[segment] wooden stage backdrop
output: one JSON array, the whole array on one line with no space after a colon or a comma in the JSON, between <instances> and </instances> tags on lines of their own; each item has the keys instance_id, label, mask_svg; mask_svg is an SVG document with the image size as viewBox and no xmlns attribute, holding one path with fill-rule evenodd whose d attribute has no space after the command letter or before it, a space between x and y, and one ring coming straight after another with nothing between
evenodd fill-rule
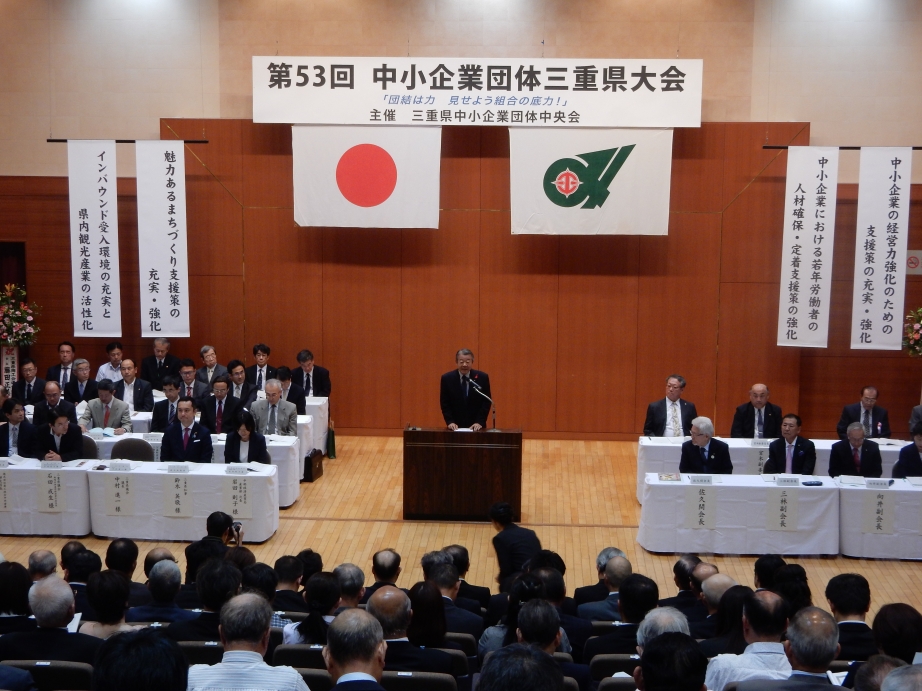
<instances>
[{"instance_id":1,"label":"wooden stage backdrop","mask_svg":"<svg viewBox=\"0 0 922 691\"><path fill-rule=\"evenodd\" d=\"M922 366L899 352L850 351L849 332L857 185L839 185L830 348L821 350L775 347L786 152L761 149L764 144L808 144L808 123L715 123L675 131L669 237L543 237L510 235L508 133L501 127L447 127L443 129L440 230L298 228L293 221L291 127L253 124L249 120L161 120L161 138L206 138L210 144L187 146L192 338L174 340L173 353L197 359L200 344L214 344L222 362L246 355L257 341L272 345L272 363L294 365L297 351L308 346L333 374L332 416L340 429L357 433L392 432L407 424L439 425L438 376L452 367L455 349L468 346L477 354L476 366L491 373L500 427L522 427L530 437L630 439L641 431L647 402L663 396L665 375L678 371L690 381L685 396L716 421L718 433L728 434L735 405L746 401L749 385L763 380L782 409L801 413L808 435L831 437L842 405L857 401L862 384L877 383L896 436L906 437L910 408L919 402ZM0 177L0 241L25 241L29 297L44 306L41 342L30 350L42 369L55 361L55 343L72 335L66 178ZM124 338L127 353L139 359L151 351L139 334L135 180L118 180ZM910 248L922 246L922 189L912 189ZM97 367L104 358L104 339L81 339L77 350ZM922 302L922 280L910 276L906 307Z\"/></svg>"}]
</instances>

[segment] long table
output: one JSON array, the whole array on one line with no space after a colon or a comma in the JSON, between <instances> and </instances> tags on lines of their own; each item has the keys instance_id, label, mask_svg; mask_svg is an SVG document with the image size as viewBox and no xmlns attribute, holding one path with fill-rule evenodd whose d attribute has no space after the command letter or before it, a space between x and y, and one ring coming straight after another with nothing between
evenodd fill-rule
<instances>
[{"instance_id":1,"label":"long table","mask_svg":"<svg viewBox=\"0 0 922 691\"><path fill-rule=\"evenodd\" d=\"M639 503L643 503L643 493L644 479L647 473L675 473L679 471L682 443L690 438L647 437L639 437L637 457L636 495ZM761 473L762 467L768 459L768 448L753 446L750 439L716 437L729 445L734 475L757 475ZM874 441L879 442L883 469L882 477L889 478L892 474L892 469L898 458L899 450L910 442L883 439ZM817 458L815 472L820 475L827 475L831 447L838 440L812 440L816 446Z\"/></svg>"},{"instance_id":2,"label":"long table","mask_svg":"<svg viewBox=\"0 0 922 691\"><path fill-rule=\"evenodd\" d=\"M33 459L13 459L8 469L0 469L0 534L11 535L52 535L81 536L89 534L91 529L86 469L93 461L82 460L66 462L61 470L42 470L40 461Z\"/></svg>"},{"instance_id":3,"label":"long table","mask_svg":"<svg viewBox=\"0 0 922 691\"><path fill-rule=\"evenodd\" d=\"M312 448L320 450L325 456L327 452L327 445L329 422L329 398L323 397L306 397L305 402L306 414L313 419L313 425L311 433L313 440L311 447L306 448L302 446L304 454L308 453Z\"/></svg>"},{"instance_id":4,"label":"long table","mask_svg":"<svg viewBox=\"0 0 922 691\"><path fill-rule=\"evenodd\" d=\"M251 471L246 476L226 475L224 466L216 464L191 464L191 472L184 474L169 474L167 464L132 462L132 471L90 470L84 475L88 478L90 517L93 533L100 537L129 537L134 539L191 541L200 539L205 533L205 520L213 511L225 511L244 524L244 542L264 542L275 533L279 525L278 468L273 465L255 463L247 464Z\"/></svg>"},{"instance_id":5,"label":"long table","mask_svg":"<svg viewBox=\"0 0 922 691\"><path fill-rule=\"evenodd\" d=\"M922 560L922 487L914 485L905 479L896 479L889 489L878 490L845 484L839 480L840 551L844 555L855 557L893 559Z\"/></svg>"},{"instance_id":6,"label":"long table","mask_svg":"<svg viewBox=\"0 0 922 691\"><path fill-rule=\"evenodd\" d=\"M712 485L694 485L684 473L680 482L660 480L657 473L649 473L645 476L643 503L637 542L650 552L700 552L720 554L763 554L822 555L839 553L839 488L832 478L812 477L824 483L818 487L778 487L765 481L764 476L742 475L715 476L719 481Z\"/></svg>"}]
</instances>

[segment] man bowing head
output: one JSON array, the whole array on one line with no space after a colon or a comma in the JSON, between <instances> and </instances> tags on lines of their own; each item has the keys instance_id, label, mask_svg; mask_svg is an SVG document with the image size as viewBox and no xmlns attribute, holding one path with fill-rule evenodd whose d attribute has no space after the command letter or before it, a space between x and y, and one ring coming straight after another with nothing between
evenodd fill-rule
<instances>
[{"instance_id":1,"label":"man bowing head","mask_svg":"<svg viewBox=\"0 0 922 691\"><path fill-rule=\"evenodd\" d=\"M692 421L691 432L691 440L682 444L680 467L680 473L731 474L733 470L728 445L724 442L713 438L714 430L711 420L706 417L697 417Z\"/></svg>"},{"instance_id":2,"label":"man bowing head","mask_svg":"<svg viewBox=\"0 0 922 691\"><path fill-rule=\"evenodd\" d=\"M469 428L476 431L486 426L489 412L492 405L489 378L485 372L472 369L474 358L472 351L462 348L456 354L457 369L444 374L441 379L440 392L440 401L443 417L449 429Z\"/></svg>"}]
</instances>

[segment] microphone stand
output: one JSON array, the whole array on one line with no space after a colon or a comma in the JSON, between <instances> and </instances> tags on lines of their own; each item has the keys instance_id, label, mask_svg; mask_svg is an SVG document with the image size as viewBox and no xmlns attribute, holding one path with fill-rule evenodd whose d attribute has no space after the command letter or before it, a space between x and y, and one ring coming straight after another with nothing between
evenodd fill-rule
<instances>
[{"instance_id":1,"label":"microphone stand","mask_svg":"<svg viewBox=\"0 0 922 691\"><path fill-rule=\"evenodd\" d=\"M492 415L493 425L493 431L497 430L496 429L496 409L494 401L482 391L482 388L472 380L470 382L474 387L475 391L488 400L491 404Z\"/></svg>"}]
</instances>

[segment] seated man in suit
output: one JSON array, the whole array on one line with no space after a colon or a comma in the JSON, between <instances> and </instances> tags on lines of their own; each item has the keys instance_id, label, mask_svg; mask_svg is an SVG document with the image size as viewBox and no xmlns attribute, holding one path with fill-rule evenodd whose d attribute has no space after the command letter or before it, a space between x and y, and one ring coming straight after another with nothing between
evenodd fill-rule
<instances>
[{"instance_id":1,"label":"seated man in suit","mask_svg":"<svg viewBox=\"0 0 922 691\"><path fill-rule=\"evenodd\" d=\"M94 379L98 382L104 379L109 379L114 382L121 380L121 372L120 367L123 354L123 348L121 342L117 341L112 341L106 345L106 351L109 358L109 361L100 366Z\"/></svg>"},{"instance_id":2,"label":"seated man in suit","mask_svg":"<svg viewBox=\"0 0 922 691\"><path fill-rule=\"evenodd\" d=\"M632 574L622 582L618 602L622 624L614 628L614 632L588 640L584 649L583 660L588 664L596 654L634 654L636 650L636 639L638 628L648 612L656 607L659 597L658 587L652 579L639 574Z\"/></svg>"},{"instance_id":3,"label":"seated man in suit","mask_svg":"<svg viewBox=\"0 0 922 691\"><path fill-rule=\"evenodd\" d=\"M470 584L465 579L470 567L470 557L467 548L461 545L455 544L443 548L441 551L450 555L457 570L460 578L459 597L466 598L478 602L480 606L486 608L489 603L491 593L489 588Z\"/></svg>"},{"instance_id":4,"label":"seated man in suit","mask_svg":"<svg viewBox=\"0 0 922 691\"><path fill-rule=\"evenodd\" d=\"M293 383L291 371L287 366L280 366L277 371L277 377L281 385L281 399L295 404L298 416L306 414L305 397L306 395L304 389L297 384Z\"/></svg>"},{"instance_id":5,"label":"seated man in suit","mask_svg":"<svg viewBox=\"0 0 922 691\"><path fill-rule=\"evenodd\" d=\"M676 608L660 606L649 611L638 628L637 637L637 653L642 655L647 645L657 637L665 633L676 632L689 635L689 623L685 615Z\"/></svg>"},{"instance_id":6,"label":"seated man in suit","mask_svg":"<svg viewBox=\"0 0 922 691\"><path fill-rule=\"evenodd\" d=\"M769 447L769 458L763 468L763 474L775 474L779 473L809 475L813 475L816 461L816 452L814 443L807 439L800 437L801 425L801 420L798 415L791 413L784 416L781 426L781 438L774 440Z\"/></svg>"},{"instance_id":7,"label":"seated man in suit","mask_svg":"<svg viewBox=\"0 0 922 691\"><path fill-rule=\"evenodd\" d=\"M67 401L62 398L62 389L57 381L47 381L44 388L44 401L34 405L32 423L38 427L42 427L50 422L51 411L56 408L64 412L72 423L76 424L77 420L76 409L75 405Z\"/></svg>"},{"instance_id":8,"label":"seated man in suit","mask_svg":"<svg viewBox=\"0 0 922 691\"><path fill-rule=\"evenodd\" d=\"M256 363L246 368L246 380L254 387L256 391L263 391L267 382L271 379L275 379L277 375L277 369L268 364L271 348L265 344L259 343L253 346L253 353Z\"/></svg>"},{"instance_id":9,"label":"seated man in suit","mask_svg":"<svg viewBox=\"0 0 922 691\"><path fill-rule=\"evenodd\" d=\"M692 582L692 577L695 567L702 562L700 558L693 554L682 554L673 566L674 582L679 591L676 596L665 598L659 602L659 607L674 607L683 613L689 622L705 618L707 614L707 608L695 592Z\"/></svg>"},{"instance_id":10,"label":"seated man in suit","mask_svg":"<svg viewBox=\"0 0 922 691\"><path fill-rule=\"evenodd\" d=\"M695 639L685 633L670 631L652 639L644 645L639 664L634 670L633 674L635 686L642 691L704 691L706 687L704 682L708 661Z\"/></svg>"},{"instance_id":11,"label":"seated man in suit","mask_svg":"<svg viewBox=\"0 0 922 691\"><path fill-rule=\"evenodd\" d=\"M583 653L585 645L588 639L593 636L593 626L591 622L574 615L569 614L564 611L564 604L567 600L566 593L566 585L562 574L555 567L540 567L529 572L541 581L544 587L546 600L557 609L560 619L560 627L564 632L572 648L571 654L576 662L583 662Z\"/></svg>"},{"instance_id":12,"label":"seated man in suit","mask_svg":"<svg viewBox=\"0 0 922 691\"><path fill-rule=\"evenodd\" d=\"M172 623L165 631L166 635L176 641L221 641L219 629L220 619L219 614L223 606L240 591L242 574L235 564L223 558L211 558L204 562L198 569L195 581L195 588L204 609L199 616L193 619Z\"/></svg>"},{"instance_id":13,"label":"seated man in suit","mask_svg":"<svg viewBox=\"0 0 922 691\"><path fill-rule=\"evenodd\" d=\"M583 604L578 607L579 617L592 621L620 621L620 613L618 609L619 588L624 580L632 574L632 567L630 562L624 557L615 556L605 565L604 576L604 582L609 592L605 600Z\"/></svg>"},{"instance_id":14,"label":"seated man in suit","mask_svg":"<svg viewBox=\"0 0 922 691\"><path fill-rule=\"evenodd\" d=\"M882 461L878 444L865 438L865 430L861 422L854 422L848 425L846 432L846 440L837 442L832 445L830 452L828 475L835 478L840 475L851 475L878 478L882 476Z\"/></svg>"},{"instance_id":15,"label":"seated man in suit","mask_svg":"<svg viewBox=\"0 0 922 691\"><path fill-rule=\"evenodd\" d=\"M769 391L766 385L759 383L753 385L749 391L750 401L738 407L735 412L731 430L731 438L777 438L780 433L780 427L782 419L780 407L769 402Z\"/></svg>"},{"instance_id":16,"label":"seated man in suit","mask_svg":"<svg viewBox=\"0 0 922 691\"><path fill-rule=\"evenodd\" d=\"M276 379L269 379L265 384L265 399L256 401L250 406L256 425L256 431L262 434L293 436L297 436L297 410L294 403L281 400L281 383Z\"/></svg>"},{"instance_id":17,"label":"seated man in suit","mask_svg":"<svg viewBox=\"0 0 922 691\"><path fill-rule=\"evenodd\" d=\"M610 559L616 556L626 557L625 553L620 549L613 547L607 547L600 551L595 560L595 567L598 574L598 582L593 585L578 587L574 591L573 598L577 606L590 602L596 602L604 600L608 597L609 590L605 582L605 569L607 564Z\"/></svg>"},{"instance_id":18,"label":"seated man in suit","mask_svg":"<svg viewBox=\"0 0 922 691\"><path fill-rule=\"evenodd\" d=\"M898 460L894 466L892 472L892 478L922 477L922 423L918 423L915 427L911 428L913 443L901 448Z\"/></svg>"},{"instance_id":19,"label":"seated man in suit","mask_svg":"<svg viewBox=\"0 0 922 691\"><path fill-rule=\"evenodd\" d=\"M874 640L873 632L866 622L866 617L870 607L871 595L869 583L865 577L851 572L834 576L827 584L825 591L826 600L838 626L840 650L838 659L863 661L878 653L878 648Z\"/></svg>"},{"instance_id":20,"label":"seated man in suit","mask_svg":"<svg viewBox=\"0 0 922 691\"><path fill-rule=\"evenodd\" d=\"M163 377L162 386L165 399L157 402L154 405L150 426L150 432L157 433L162 433L166 431L167 427L175 422L176 418L176 408L180 394L179 389L179 380L172 376ZM205 428L212 429L207 424Z\"/></svg>"},{"instance_id":21,"label":"seated man in suit","mask_svg":"<svg viewBox=\"0 0 922 691\"><path fill-rule=\"evenodd\" d=\"M72 366L75 355L75 347L70 341L64 341L58 344L59 363L49 368L46 374L45 380L58 382L62 391L73 375Z\"/></svg>"},{"instance_id":22,"label":"seated man in suit","mask_svg":"<svg viewBox=\"0 0 922 691\"><path fill-rule=\"evenodd\" d=\"M116 384L115 397L127 403L131 413L140 412L151 412L154 406L153 391L152 385L147 381L136 377L137 370L133 360L127 358L122 361L121 367L122 379Z\"/></svg>"},{"instance_id":23,"label":"seated man in suit","mask_svg":"<svg viewBox=\"0 0 922 691\"><path fill-rule=\"evenodd\" d=\"M196 371L196 379L206 385L210 391L215 377L228 374L227 368L218 362L214 347L209 345L204 345L200 350L200 355L204 365Z\"/></svg>"},{"instance_id":24,"label":"seated man in suit","mask_svg":"<svg viewBox=\"0 0 922 691\"><path fill-rule=\"evenodd\" d=\"M227 366L231 383L230 395L238 400L242 408L248 408L256 400L257 392L256 388L246 380L246 372L243 362L235 359L229 362Z\"/></svg>"},{"instance_id":25,"label":"seated man in suit","mask_svg":"<svg viewBox=\"0 0 922 691\"><path fill-rule=\"evenodd\" d=\"M183 396L178 399L177 408L177 421L168 427L162 439L160 461L186 461L202 463L211 463L213 454L211 435L210 431L195 421L195 403L192 398Z\"/></svg>"},{"instance_id":26,"label":"seated man in suit","mask_svg":"<svg viewBox=\"0 0 922 691\"><path fill-rule=\"evenodd\" d=\"M492 407L489 377L485 372L472 369L474 358L472 351L461 348L456 354L457 369L442 375L440 385L440 405L444 420L450 430L456 430L460 428L468 428L477 431L487 426L487 418Z\"/></svg>"},{"instance_id":27,"label":"seated man in suit","mask_svg":"<svg viewBox=\"0 0 922 691\"><path fill-rule=\"evenodd\" d=\"M88 402L85 410L78 423L82 432L87 433L89 429L100 428L112 428L117 436L132 431L131 417L126 403L114 398L115 384L109 380L102 380L98 385L98 397Z\"/></svg>"},{"instance_id":28,"label":"seated man in suit","mask_svg":"<svg viewBox=\"0 0 922 691\"><path fill-rule=\"evenodd\" d=\"M560 615L553 605L542 599L533 599L523 604L518 614L517 623L517 642L534 646L552 656L559 646L562 638ZM593 682L588 665L554 660L560 667L564 676L573 678L577 681L580 691L593 691L597 685Z\"/></svg>"},{"instance_id":29,"label":"seated man in suit","mask_svg":"<svg viewBox=\"0 0 922 691\"><path fill-rule=\"evenodd\" d=\"M732 474L733 468L729 452L729 446L724 442L713 438L714 430L711 420L706 417L697 417L692 421L691 434L691 440L682 444L680 466L680 473Z\"/></svg>"},{"instance_id":30,"label":"seated man in suit","mask_svg":"<svg viewBox=\"0 0 922 691\"><path fill-rule=\"evenodd\" d=\"M2 412L6 419L6 424L0 423L0 457L6 457L16 455L26 458L33 458L37 432L36 427L26 419L24 406L18 399L10 398L2 403Z\"/></svg>"},{"instance_id":31,"label":"seated man in suit","mask_svg":"<svg viewBox=\"0 0 922 691\"><path fill-rule=\"evenodd\" d=\"M689 623L690 633L695 639L708 639L716 637L717 633L719 603L724 593L732 587L739 585L735 580L724 574L714 573L705 578L700 584L701 598L707 609L707 615L704 619Z\"/></svg>"},{"instance_id":32,"label":"seated man in suit","mask_svg":"<svg viewBox=\"0 0 922 691\"><path fill-rule=\"evenodd\" d=\"M666 384L666 398L649 403L643 430L644 436L671 437L689 436L692 422L698 415L694 404L681 398L684 392L686 382L684 378L677 374L672 374L667 377Z\"/></svg>"},{"instance_id":33,"label":"seated man in suit","mask_svg":"<svg viewBox=\"0 0 922 691\"><path fill-rule=\"evenodd\" d=\"M384 671L386 652L382 627L376 619L361 609L350 609L343 612L334 619L327 632L327 645L323 647L322 653L324 661L334 683L333 691L384 691L384 687L379 685Z\"/></svg>"},{"instance_id":34,"label":"seated man in suit","mask_svg":"<svg viewBox=\"0 0 922 691\"><path fill-rule=\"evenodd\" d=\"M428 578L440 591L443 601L447 631L454 633L470 633L477 641L483 633L484 629L483 617L455 605L461 581L456 568L453 564L435 564L430 570Z\"/></svg>"},{"instance_id":35,"label":"seated man in suit","mask_svg":"<svg viewBox=\"0 0 922 691\"><path fill-rule=\"evenodd\" d=\"M329 397L331 393L331 384L329 370L314 363L314 354L306 349L299 352L296 358L299 366L292 370L292 381L302 387L307 397Z\"/></svg>"},{"instance_id":36,"label":"seated man in suit","mask_svg":"<svg viewBox=\"0 0 922 691\"><path fill-rule=\"evenodd\" d=\"M891 432L887 410L877 405L879 394L878 389L874 386L865 386L861 392L861 399L858 403L847 405L843 408L841 416L837 426L837 430L840 440L845 440L847 433L847 429L851 423L858 422L862 424L867 438L890 438Z\"/></svg>"},{"instance_id":37,"label":"seated man in suit","mask_svg":"<svg viewBox=\"0 0 922 691\"><path fill-rule=\"evenodd\" d=\"M33 360L29 358L24 358L20 364L21 378L12 384L12 397L23 402L24 405L34 405L39 403L44 400L44 392L45 380L37 377L38 368Z\"/></svg>"},{"instance_id":38,"label":"seated man in suit","mask_svg":"<svg viewBox=\"0 0 922 691\"><path fill-rule=\"evenodd\" d=\"M73 364L74 375L65 387L63 393L64 399L76 405L82 401L89 401L97 398L97 382L90 377L91 373L90 363L86 360L81 358L75 360Z\"/></svg>"},{"instance_id":39,"label":"seated man in suit","mask_svg":"<svg viewBox=\"0 0 922 691\"><path fill-rule=\"evenodd\" d=\"M228 375L222 374L215 377L211 382L213 396L205 396L200 402L201 416L200 421L202 425L216 434L228 433L233 427L233 422L241 408L239 400L229 395L230 383Z\"/></svg>"},{"instance_id":40,"label":"seated man in suit","mask_svg":"<svg viewBox=\"0 0 922 691\"><path fill-rule=\"evenodd\" d=\"M398 577L401 572L401 556L394 549L385 549L377 552L373 555L372 562L372 573L375 579L374 583L365 589L365 594L360 602L362 604L367 603L368 599L379 589L389 585L394 586Z\"/></svg>"},{"instance_id":41,"label":"seated man in suit","mask_svg":"<svg viewBox=\"0 0 922 691\"><path fill-rule=\"evenodd\" d=\"M52 409L48 415L49 422L37 429L34 456L40 460L59 460L66 461L77 460L82 456L83 448L83 436L79 427L70 421L68 414L63 408L57 407Z\"/></svg>"},{"instance_id":42,"label":"seated man in suit","mask_svg":"<svg viewBox=\"0 0 922 691\"><path fill-rule=\"evenodd\" d=\"M162 381L164 376L179 376L179 360L176 356L169 353L170 347L169 338L159 337L153 340L153 354L142 359L140 376L141 380L149 383L154 389L162 390Z\"/></svg>"},{"instance_id":43,"label":"seated man in suit","mask_svg":"<svg viewBox=\"0 0 922 691\"><path fill-rule=\"evenodd\" d=\"M208 386L197 379L195 365L191 359L184 359L180 361L179 372L181 380L180 389L180 395L190 397L194 399L199 404L204 397L208 395Z\"/></svg>"},{"instance_id":44,"label":"seated man in suit","mask_svg":"<svg viewBox=\"0 0 922 691\"><path fill-rule=\"evenodd\" d=\"M303 578L304 568L302 563L296 556L286 555L276 559L273 567L279 579L274 601L277 611L301 612L306 613L310 612L308 606L300 592Z\"/></svg>"}]
</instances>

